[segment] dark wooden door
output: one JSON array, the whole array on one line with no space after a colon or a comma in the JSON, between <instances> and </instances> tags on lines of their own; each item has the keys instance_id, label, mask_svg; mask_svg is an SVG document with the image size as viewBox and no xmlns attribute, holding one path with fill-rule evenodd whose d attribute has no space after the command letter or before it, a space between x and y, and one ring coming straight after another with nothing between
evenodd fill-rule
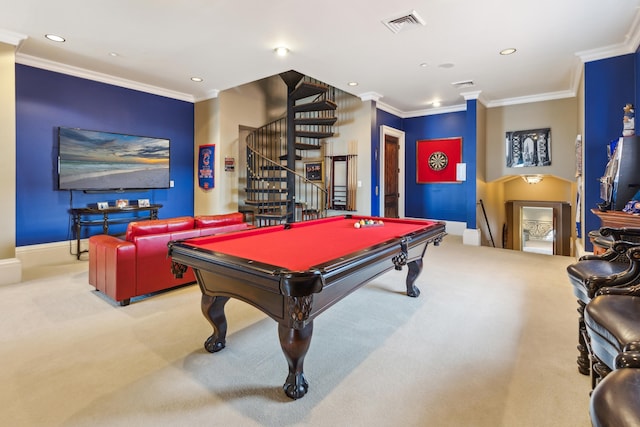
<instances>
[{"instance_id":1,"label":"dark wooden door","mask_svg":"<svg viewBox=\"0 0 640 427\"><path fill-rule=\"evenodd\" d=\"M385 135L384 148L384 156L385 160L384 171L384 217L395 218L399 218L399 209L398 205L399 201L398 185L399 177L399 138L389 135Z\"/></svg>"}]
</instances>

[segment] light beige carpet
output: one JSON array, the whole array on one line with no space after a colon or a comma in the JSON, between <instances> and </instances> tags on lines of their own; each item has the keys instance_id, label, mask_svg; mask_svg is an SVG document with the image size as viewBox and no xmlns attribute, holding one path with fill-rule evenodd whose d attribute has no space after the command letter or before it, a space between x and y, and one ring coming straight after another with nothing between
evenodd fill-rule
<instances>
[{"instance_id":1,"label":"light beige carpet","mask_svg":"<svg viewBox=\"0 0 640 427\"><path fill-rule=\"evenodd\" d=\"M249 305L233 300L226 304L229 330L226 349L211 355L201 346L211 330L201 313L199 288L191 286L133 302L129 307L119 307L87 285L87 262L29 271L23 283L0 287L0 421L7 426L500 426L588 426L589 379L576 371L576 304L565 271L572 258L462 245L458 236L448 236L440 247L428 247L424 270L417 283L423 293L416 300L402 294L406 270L386 273L316 318L313 339L304 365L310 392L297 402L287 398L281 389L288 369L278 343L276 323Z\"/></svg>"}]
</instances>

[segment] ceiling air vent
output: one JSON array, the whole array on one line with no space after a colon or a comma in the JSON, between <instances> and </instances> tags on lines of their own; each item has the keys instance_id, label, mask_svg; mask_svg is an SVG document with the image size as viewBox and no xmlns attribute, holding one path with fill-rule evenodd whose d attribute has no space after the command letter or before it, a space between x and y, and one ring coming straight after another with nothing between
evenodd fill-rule
<instances>
[{"instance_id":1,"label":"ceiling air vent","mask_svg":"<svg viewBox=\"0 0 640 427\"><path fill-rule=\"evenodd\" d=\"M415 10L414 10L407 14L382 21L383 24L388 28L395 34L399 33L399 32L415 26L425 26L425 21L419 16Z\"/></svg>"},{"instance_id":2,"label":"ceiling air vent","mask_svg":"<svg viewBox=\"0 0 640 427\"><path fill-rule=\"evenodd\" d=\"M471 87L475 86L473 80L463 80L465 81L460 81L451 83L455 88L460 89Z\"/></svg>"}]
</instances>

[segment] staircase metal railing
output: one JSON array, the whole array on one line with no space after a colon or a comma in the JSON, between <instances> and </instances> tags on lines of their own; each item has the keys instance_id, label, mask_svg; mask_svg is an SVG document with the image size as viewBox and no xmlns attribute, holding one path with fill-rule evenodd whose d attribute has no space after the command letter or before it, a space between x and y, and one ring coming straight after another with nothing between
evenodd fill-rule
<instances>
[{"instance_id":1,"label":"staircase metal railing","mask_svg":"<svg viewBox=\"0 0 640 427\"><path fill-rule=\"evenodd\" d=\"M326 217L327 190L315 182L308 180L304 174L286 167L281 162L286 159L287 147L287 127L286 118L280 118L253 131L247 138L247 197L246 204L253 207L258 225L270 225L282 223L288 220L298 221L318 217ZM295 206L296 211L293 217L287 215L287 204ZM294 191L290 191L287 185L287 176L294 182Z\"/></svg>"}]
</instances>

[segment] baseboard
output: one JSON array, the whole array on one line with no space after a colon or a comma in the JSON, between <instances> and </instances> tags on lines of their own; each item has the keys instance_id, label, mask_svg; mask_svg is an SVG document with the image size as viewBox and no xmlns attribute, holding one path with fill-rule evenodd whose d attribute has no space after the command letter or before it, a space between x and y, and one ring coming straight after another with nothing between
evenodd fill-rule
<instances>
[{"instance_id":1,"label":"baseboard","mask_svg":"<svg viewBox=\"0 0 640 427\"><path fill-rule=\"evenodd\" d=\"M476 229L465 229L463 233L463 244L467 245L480 246L481 246L481 235L480 230Z\"/></svg>"},{"instance_id":2,"label":"baseboard","mask_svg":"<svg viewBox=\"0 0 640 427\"><path fill-rule=\"evenodd\" d=\"M51 265L57 265L66 264L78 261L76 255L71 253L76 251L76 241L66 241L16 247L16 257L20 260L23 269ZM81 249L88 247L88 240L84 239L81 243ZM85 253L80 259L85 261L89 258Z\"/></svg>"},{"instance_id":3,"label":"baseboard","mask_svg":"<svg viewBox=\"0 0 640 427\"><path fill-rule=\"evenodd\" d=\"M6 259L0 259L0 285L5 285L9 284L18 283L22 280L22 266L21 261L17 258L10 258Z\"/></svg>"},{"instance_id":4,"label":"baseboard","mask_svg":"<svg viewBox=\"0 0 640 427\"><path fill-rule=\"evenodd\" d=\"M449 234L454 235L463 236L466 229L466 223L462 222L448 221L444 221L446 222L446 226L445 231Z\"/></svg>"}]
</instances>

